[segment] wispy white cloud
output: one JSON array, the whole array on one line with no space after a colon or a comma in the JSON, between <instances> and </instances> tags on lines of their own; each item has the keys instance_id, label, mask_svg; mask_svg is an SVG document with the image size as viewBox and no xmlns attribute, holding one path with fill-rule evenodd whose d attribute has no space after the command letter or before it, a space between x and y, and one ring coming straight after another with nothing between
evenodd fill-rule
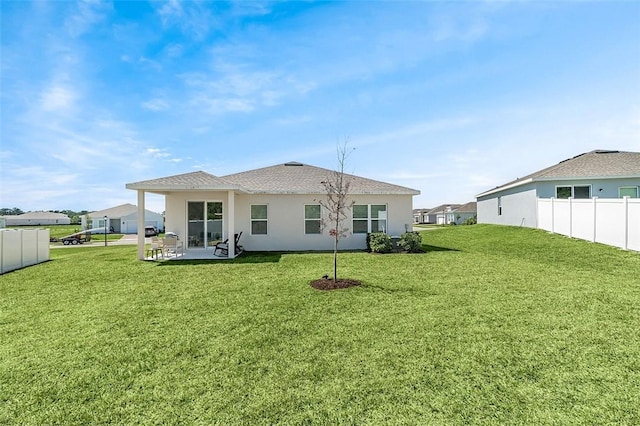
<instances>
[{"instance_id":1,"label":"wispy white cloud","mask_svg":"<svg viewBox=\"0 0 640 426\"><path fill-rule=\"evenodd\" d=\"M69 14L65 20L64 25L70 35L76 37L90 30L92 26L104 20L112 10L111 3L97 0L81 0L76 2L71 14Z\"/></svg>"},{"instance_id":2,"label":"wispy white cloud","mask_svg":"<svg viewBox=\"0 0 640 426\"><path fill-rule=\"evenodd\" d=\"M209 8L205 7L207 3L193 2L180 2L176 0L171 0L160 4L162 5L156 11L162 23L165 28L174 27L179 28L183 33L192 37L196 40L201 40L207 36L211 30L219 26L218 21L218 17L212 14Z\"/></svg>"},{"instance_id":3,"label":"wispy white cloud","mask_svg":"<svg viewBox=\"0 0 640 426\"><path fill-rule=\"evenodd\" d=\"M170 105L167 101L163 99L156 98L142 103L142 106L147 109L154 111L161 111L169 109Z\"/></svg>"},{"instance_id":4,"label":"wispy white cloud","mask_svg":"<svg viewBox=\"0 0 640 426\"><path fill-rule=\"evenodd\" d=\"M70 88L57 85L53 85L45 89L40 96L40 106L45 111L57 111L70 109L74 104L75 101L78 97L77 93Z\"/></svg>"}]
</instances>

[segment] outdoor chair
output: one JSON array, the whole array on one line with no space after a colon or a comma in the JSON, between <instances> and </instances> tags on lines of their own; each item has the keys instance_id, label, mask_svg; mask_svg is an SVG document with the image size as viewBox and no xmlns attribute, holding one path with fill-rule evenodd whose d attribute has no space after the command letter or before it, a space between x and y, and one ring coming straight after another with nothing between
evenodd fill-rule
<instances>
[{"instance_id":1,"label":"outdoor chair","mask_svg":"<svg viewBox=\"0 0 640 426\"><path fill-rule=\"evenodd\" d=\"M169 235L171 236L166 236L163 240L163 247L165 254L169 257L172 255L177 257L179 251L182 255L182 242L178 240L177 236L173 235Z\"/></svg>"},{"instance_id":2,"label":"outdoor chair","mask_svg":"<svg viewBox=\"0 0 640 426\"><path fill-rule=\"evenodd\" d=\"M214 249L214 256L228 256L228 252L229 248L228 239L225 240L225 241L217 243ZM239 234L235 234L235 249L236 255L242 252L244 248L238 244L242 233L241 231Z\"/></svg>"},{"instance_id":3,"label":"outdoor chair","mask_svg":"<svg viewBox=\"0 0 640 426\"><path fill-rule=\"evenodd\" d=\"M151 258L155 258L157 259L159 254L163 259L164 257L164 251L163 242L158 239L157 237L153 237L151 240L151 246L147 251L147 256Z\"/></svg>"}]
</instances>

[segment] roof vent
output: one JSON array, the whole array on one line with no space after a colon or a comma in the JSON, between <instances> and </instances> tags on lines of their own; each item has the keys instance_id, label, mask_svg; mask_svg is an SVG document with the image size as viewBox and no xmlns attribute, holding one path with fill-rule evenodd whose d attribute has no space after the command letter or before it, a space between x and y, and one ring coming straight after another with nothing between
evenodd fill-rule
<instances>
[{"instance_id":1,"label":"roof vent","mask_svg":"<svg viewBox=\"0 0 640 426\"><path fill-rule=\"evenodd\" d=\"M288 162L283 165L287 166L303 166L303 164L299 162L295 162L296 161L292 162Z\"/></svg>"},{"instance_id":2,"label":"roof vent","mask_svg":"<svg viewBox=\"0 0 640 426\"><path fill-rule=\"evenodd\" d=\"M607 154L614 153L618 153L621 151L615 150L603 150L600 149L593 151L597 154Z\"/></svg>"}]
</instances>

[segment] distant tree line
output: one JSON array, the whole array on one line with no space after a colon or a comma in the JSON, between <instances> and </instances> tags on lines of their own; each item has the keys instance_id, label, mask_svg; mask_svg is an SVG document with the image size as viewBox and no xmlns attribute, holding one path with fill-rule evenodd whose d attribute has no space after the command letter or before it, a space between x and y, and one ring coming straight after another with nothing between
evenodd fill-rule
<instances>
[{"instance_id":1,"label":"distant tree line","mask_svg":"<svg viewBox=\"0 0 640 426\"><path fill-rule=\"evenodd\" d=\"M84 210L76 212L71 210L46 210L49 212L57 213L61 213L66 215L70 218L71 224L80 224L81 222L80 216L89 214L88 210ZM0 208L0 216L13 215L20 215L25 213L22 209L15 207L13 208Z\"/></svg>"}]
</instances>

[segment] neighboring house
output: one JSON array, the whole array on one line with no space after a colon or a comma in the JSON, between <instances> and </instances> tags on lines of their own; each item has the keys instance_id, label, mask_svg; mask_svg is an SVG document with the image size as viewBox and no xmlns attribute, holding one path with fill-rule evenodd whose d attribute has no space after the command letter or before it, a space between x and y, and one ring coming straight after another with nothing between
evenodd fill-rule
<instances>
[{"instance_id":1,"label":"neighboring house","mask_svg":"<svg viewBox=\"0 0 640 426\"><path fill-rule=\"evenodd\" d=\"M81 216L82 226L83 229L105 229L105 216L107 217L106 226L112 233L131 234L136 234L138 229L138 210L137 206L129 203L99 211L90 212L87 216ZM164 219L162 215L145 209L144 218L144 226L153 226L160 231L164 229ZM88 215L89 221L86 220ZM101 233L102 231L95 233Z\"/></svg>"},{"instance_id":2,"label":"neighboring house","mask_svg":"<svg viewBox=\"0 0 640 426\"><path fill-rule=\"evenodd\" d=\"M477 195L477 218L479 223L485 223L534 227L539 227L538 208L538 198L545 199L552 198L556 199L621 198L625 196L638 199L640 190L640 152L594 150L563 161L557 164L500 186Z\"/></svg>"},{"instance_id":3,"label":"neighboring house","mask_svg":"<svg viewBox=\"0 0 640 426\"><path fill-rule=\"evenodd\" d=\"M414 219L414 223L433 224L452 224L450 223L460 224L470 217L476 217L476 202L471 202L463 205L457 204L444 204L431 209L413 209Z\"/></svg>"},{"instance_id":4,"label":"neighboring house","mask_svg":"<svg viewBox=\"0 0 640 426\"><path fill-rule=\"evenodd\" d=\"M443 224L449 224L448 218L451 213L461 206L460 204L444 204L430 210L427 214L427 221L424 223Z\"/></svg>"},{"instance_id":5,"label":"neighboring house","mask_svg":"<svg viewBox=\"0 0 640 426\"><path fill-rule=\"evenodd\" d=\"M428 212L432 209L414 209L413 212L414 219L414 223L424 224L429 222Z\"/></svg>"},{"instance_id":6,"label":"neighboring house","mask_svg":"<svg viewBox=\"0 0 640 426\"><path fill-rule=\"evenodd\" d=\"M4 216L5 222L5 226L32 226L55 225L70 225L70 219L67 215L60 213L47 212L41 211L43 212L29 212L18 215L10 215Z\"/></svg>"},{"instance_id":7,"label":"neighboring house","mask_svg":"<svg viewBox=\"0 0 640 426\"><path fill-rule=\"evenodd\" d=\"M472 218L477 216L477 202L470 202L454 209L450 212L446 214L446 223L459 225L465 222L467 219Z\"/></svg>"},{"instance_id":8,"label":"neighboring house","mask_svg":"<svg viewBox=\"0 0 640 426\"><path fill-rule=\"evenodd\" d=\"M329 234L330 225L323 226L328 214L319 203L326 198L326 191L322 183L332 178L334 171L294 162L218 177L201 171L127 184L126 188L138 191L138 210L144 209L145 192L165 195L165 223L167 231L175 232L185 244L187 250L212 250L217 242L228 238L233 242L233 235L242 232L240 243L246 250L258 251L315 250L333 250L333 238ZM356 176L348 175L350 181L349 198L354 204L346 224L350 231L349 236L341 240L340 249L364 249L366 245L366 233L380 231L392 235L399 235L412 228L412 198L421 192L409 188ZM144 259L144 239L138 234L138 259ZM228 257L235 257L235 249L231 243Z\"/></svg>"}]
</instances>

